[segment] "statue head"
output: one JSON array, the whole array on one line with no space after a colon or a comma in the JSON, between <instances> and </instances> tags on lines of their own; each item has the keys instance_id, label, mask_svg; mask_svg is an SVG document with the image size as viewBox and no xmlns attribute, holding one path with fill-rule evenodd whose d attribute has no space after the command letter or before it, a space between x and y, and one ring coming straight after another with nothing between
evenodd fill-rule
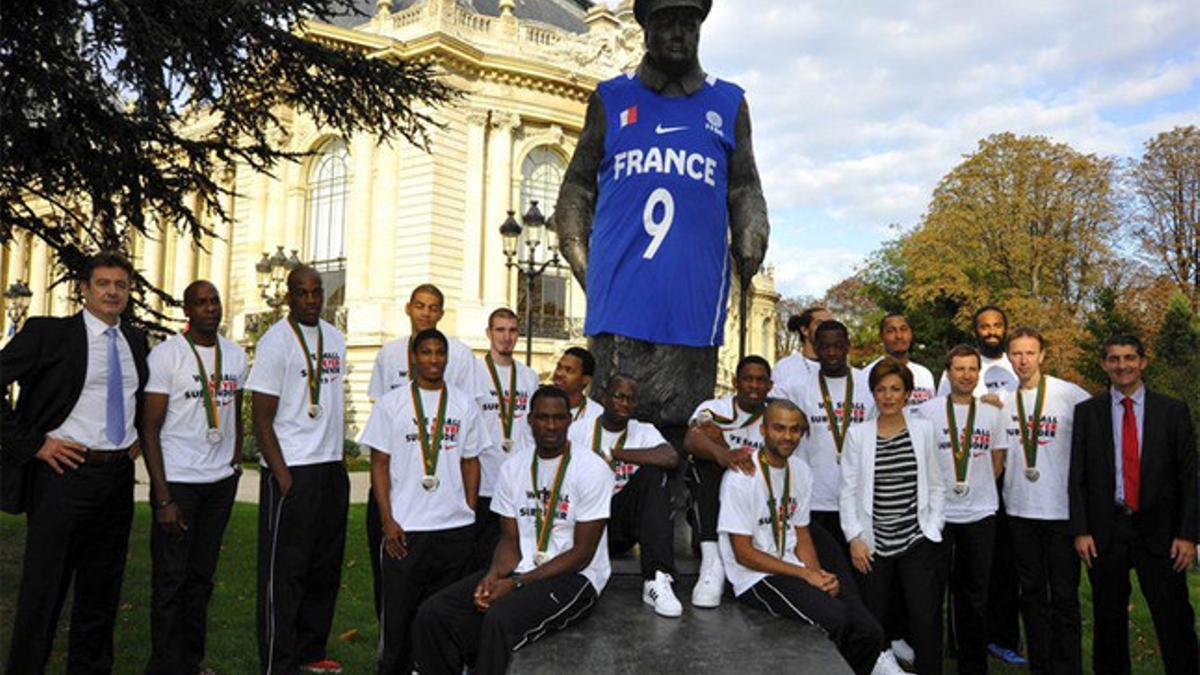
<instances>
[{"instance_id":1,"label":"statue head","mask_svg":"<svg viewBox=\"0 0 1200 675\"><path fill-rule=\"evenodd\" d=\"M635 18L642 27L645 35L646 57L655 68L669 76L679 76L698 67L698 46L700 26L711 10L711 0L637 0L634 5Z\"/></svg>"}]
</instances>

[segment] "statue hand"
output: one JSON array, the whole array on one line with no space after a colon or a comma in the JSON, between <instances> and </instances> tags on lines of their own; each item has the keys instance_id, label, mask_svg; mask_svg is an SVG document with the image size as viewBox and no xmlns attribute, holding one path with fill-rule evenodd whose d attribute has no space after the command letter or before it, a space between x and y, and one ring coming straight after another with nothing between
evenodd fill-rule
<instances>
[{"instance_id":1,"label":"statue hand","mask_svg":"<svg viewBox=\"0 0 1200 675\"><path fill-rule=\"evenodd\" d=\"M586 279L588 260L588 253L586 240L579 238L560 240L560 251L572 270L574 276L582 289L586 290Z\"/></svg>"},{"instance_id":2,"label":"statue hand","mask_svg":"<svg viewBox=\"0 0 1200 675\"><path fill-rule=\"evenodd\" d=\"M759 251L751 253L734 251L738 270L738 275L742 288L748 288L754 276L760 271L763 259L763 252Z\"/></svg>"}]
</instances>

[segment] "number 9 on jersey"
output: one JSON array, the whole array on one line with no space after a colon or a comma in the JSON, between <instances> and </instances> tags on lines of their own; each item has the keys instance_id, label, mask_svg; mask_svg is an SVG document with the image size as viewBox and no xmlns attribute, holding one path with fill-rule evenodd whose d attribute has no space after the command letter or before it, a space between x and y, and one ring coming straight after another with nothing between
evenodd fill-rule
<instances>
[{"instance_id":1,"label":"number 9 on jersey","mask_svg":"<svg viewBox=\"0 0 1200 675\"><path fill-rule=\"evenodd\" d=\"M648 260L653 259L663 241L669 232L673 222L675 209L674 198L666 188L659 187L653 191L647 200L643 213L643 224L645 230L652 238L642 257ZM656 219L655 214L661 204L662 208L661 218Z\"/></svg>"}]
</instances>

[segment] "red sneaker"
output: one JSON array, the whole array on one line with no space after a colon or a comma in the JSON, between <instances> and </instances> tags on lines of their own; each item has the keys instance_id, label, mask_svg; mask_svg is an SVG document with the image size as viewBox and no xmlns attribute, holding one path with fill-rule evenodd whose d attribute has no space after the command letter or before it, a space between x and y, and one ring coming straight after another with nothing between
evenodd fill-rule
<instances>
[{"instance_id":1,"label":"red sneaker","mask_svg":"<svg viewBox=\"0 0 1200 675\"><path fill-rule=\"evenodd\" d=\"M335 674L339 674L343 672L343 665L338 661L326 658L321 660L315 661L301 666L301 671L307 673Z\"/></svg>"}]
</instances>

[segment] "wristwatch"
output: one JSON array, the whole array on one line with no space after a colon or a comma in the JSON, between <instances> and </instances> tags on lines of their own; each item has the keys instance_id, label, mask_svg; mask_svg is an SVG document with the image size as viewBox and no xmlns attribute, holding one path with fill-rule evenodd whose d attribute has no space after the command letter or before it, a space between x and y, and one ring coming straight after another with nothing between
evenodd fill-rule
<instances>
[{"instance_id":1,"label":"wristwatch","mask_svg":"<svg viewBox=\"0 0 1200 675\"><path fill-rule=\"evenodd\" d=\"M518 574L514 574L510 577L514 585L514 590L521 590L525 585L522 575Z\"/></svg>"}]
</instances>

